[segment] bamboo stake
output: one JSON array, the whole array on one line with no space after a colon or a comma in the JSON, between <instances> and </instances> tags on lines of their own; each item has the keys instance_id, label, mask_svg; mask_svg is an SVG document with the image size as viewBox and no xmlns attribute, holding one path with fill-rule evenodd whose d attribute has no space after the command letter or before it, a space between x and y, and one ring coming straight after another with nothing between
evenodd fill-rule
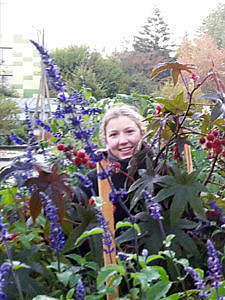
<instances>
[{"instance_id":1,"label":"bamboo stake","mask_svg":"<svg viewBox=\"0 0 225 300\"><path fill-rule=\"evenodd\" d=\"M109 229L113 237L115 232L114 225L113 203L109 200L109 193L111 192L111 188L107 179L102 180L98 179L99 196L103 199L102 212L106 221L109 221ZM115 249L113 253L109 254L104 251L104 264L105 266L109 264L116 264L116 247L114 239L113 238L112 248L114 248ZM107 300L112 300L119 297L119 296L118 286L116 290L116 295L108 294L107 295ZM109 164L107 160L104 160L100 162L105 169ZM101 172L102 171L99 164L97 164L97 172Z\"/></svg>"},{"instance_id":2,"label":"bamboo stake","mask_svg":"<svg viewBox=\"0 0 225 300\"><path fill-rule=\"evenodd\" d=\"M192 161L191 150L190 145L186 144L184 146L184 151L186 159L187 165L187 170L188 174L192 173L193 171L193 166Z\"/></svg>"}]
</instances>

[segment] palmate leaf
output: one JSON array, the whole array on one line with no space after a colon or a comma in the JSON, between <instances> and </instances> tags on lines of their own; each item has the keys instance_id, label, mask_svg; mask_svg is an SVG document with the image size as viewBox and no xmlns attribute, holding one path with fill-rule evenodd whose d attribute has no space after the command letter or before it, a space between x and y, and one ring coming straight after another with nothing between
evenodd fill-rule
<instances>
[{"instance_id":1,"label":"palmate leaf","mask_svg":"<svg viewBox=\"0 0 225 300\"><path fill-rule=\"evenodd\" d=\"M179 75L180 75L181 71L186 71L190 73L192 72L192 68L193 69L196 67L192 64L184 64L176 62L172 62L174 63L161 63L156 66L152 71L152 72L150 76L151 80L153 78L159 73L165 70L171 69L171 70L174 86L177 84Z\"/></svg>"},{"instance_id":2,"label":"palmate leaf","mask_svg":"<svg viewBox=\"0 0 225 300\"><path fill-rule=\"evenodd\" d=\"M40 198L40 192L44 192L50 196L58 209L57 213L59 217L60 222L62 222L64 215L65 211L63 199L63 195L66 195L68 200L72 201L72 193L70 185L67 184L70 178L66 173L62 173L58 174L58 165L56 162L52 167L51 172L48 172L39 167L40 166L34 165L40 176L28 179L24 184L25 186L30 187L34 187L34 191L30 199L30 207L31 215L35 223L36 218L40 214L42 205Z\"/></svg>"},{"instance_id":3,"label":"palmate leaf","mask_svg":"<svg viewBox=\"0 0 225 300\"><path fill-rule=\"evenodd\" d=\"M203 218L205 218L204 213L203 207L200 199L198 195L200 192L207 191L206 187L197 181L197 177L199 173L198 171L192 172L190 175L185 172L182 173L179 169L174 169L174 176L165 176L161 178L161 182L157 182L163 187L156 196L156 201L158 202L162 201L168 197L173 196L172 203L170 209L170 220L171 226L175 225L182 215L188 203L189 203L192 208Z\"/></svg>"},{"instance_id":4,"label":"palmate leaf","mask_svg":"<svg viewBox=\"0 0 225 300\"><path fill-rule=\"evenodd\" d=\"M165 109L166 110L171 112L176 115L182 113L187 110L188 106L188 103L186 102L184 102L184 96L183 92L176 96L176 98L174 100L162 99L161 98L157 99L157 101L158 103L163 105Z\"/></svg>"}]
</instances>

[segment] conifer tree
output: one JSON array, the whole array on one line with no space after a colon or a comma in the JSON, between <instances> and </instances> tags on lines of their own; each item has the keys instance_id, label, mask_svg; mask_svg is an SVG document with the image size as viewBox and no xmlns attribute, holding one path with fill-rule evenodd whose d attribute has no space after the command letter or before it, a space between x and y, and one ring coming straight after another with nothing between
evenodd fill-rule
<instances>
[{"instance_id":1,"label":"conifer tree","mask_svg":"<svg viewBox=\"0 0 225 300\"><path fill-rule=\"evenodd\" d=\"M153 16L149 17L148 18L146 23L143 27L142 26L143 30L139 32L139 36L134 36L134 41L133 46L135 51L147 53L148 52L157 51L159 56L165 57L167 61L170 57L170 54L172 50L174 45L171 43L170 32L168 25L164 21L159 10L156 6L153 10Z\"/></svg>"}]
</instances>

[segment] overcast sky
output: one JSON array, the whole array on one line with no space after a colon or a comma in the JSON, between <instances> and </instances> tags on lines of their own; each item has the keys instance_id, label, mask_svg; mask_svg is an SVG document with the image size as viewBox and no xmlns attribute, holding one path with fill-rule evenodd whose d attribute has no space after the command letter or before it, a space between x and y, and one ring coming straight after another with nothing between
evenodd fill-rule
<instances>
[{"instance_id":1,"label":"overcast sky","mask_svg":"<svg viewBox=\"0 0 225 300\"><path fill-rule=\"evenodd\" d=\"M46 45L49 50L66 47L70 45L79 45L84 44L88 45L93 49L101 51L105 49L106 53L110 53L116 49L120 50L125 40L131 41L134 35L137 34L141 27L152 13L153 6L156 5L160 9L163 19L169 26L174 40L180 41L186 31L192 39L205 17L211 12L216 9L219 3L225 3L225 0L215 0L211 1L203 0L115 0L65 0L61 1L57 0L0 0L1 4L1 31L2 35L5 39L13 33L18 33L22 34L27 38L31 38L37 41L37 34L38 30L45 29L45 37Z\"/></svg>"}]
</instances>

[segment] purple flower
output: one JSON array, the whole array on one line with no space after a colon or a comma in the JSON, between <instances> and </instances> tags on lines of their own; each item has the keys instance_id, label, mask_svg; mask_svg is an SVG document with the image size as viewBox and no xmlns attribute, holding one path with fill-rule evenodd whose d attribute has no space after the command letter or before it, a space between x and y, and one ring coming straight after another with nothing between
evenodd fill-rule
<instances>
[{"instance_id":1,"label":"purple flower","mask_svg":"<svg viewBox=\"0 0 225 300\"><path fill-rule=\"evenodd\" d=\"M213 243L209 240L207 240L208 258L208 270L209 276L212 281L211 286L217 289L221 284L221 283L217 280L221 278L222 267L220 264L219 258L218 257L218 253L215 249Z\"/></svg>"},{"instance_id":2,"label":"purple flower","mask_svg":"<svg viewBox=\"0 0 225 300\"><path fill-rule=\"evenodd\" d=\"M109 198L112 203L117 203L123 201L123 199L127 196L127 192L123 189L122 188L118 190L114 189L109 193Z\"/></svg>"},{"instance_id":3,"label":"purple flower","mask_svg":"<svg viewBox=\"0 0 225 300\"><path fill-rule=\"evenodd\" d=\"M209 204L210 208L213 209L214 209L218 216L220 216L222 222L225 223L225 216L221 207L217 204L216 205L216 200L211 200Z\"/></svg>"},{"instance_id":4,"label":"purple flower","mask_svg":"<svg viewBox=\"0 0 225 300\"><path fill-rule=\"evenodd\" d=\"M155 202L154 199L150 193L145 190L143 192L143 196L145 199L147 203L147 205L150 211L150 215L155 219L158 220L162 220L163 218L160 213L161 209L161 208L160 204Z\"/></svg>"},{"instance_id":5,"label":"purple flower","mask_svg":"<svg viewBox=\"0 0 225 300\"><path fill-rule=\"evenodd\" d=\"M142 252L142 257L143 255L146 262L148 255L148 250L147 249L143 249Z\"/></svg>"},{"instance_id":6,"label":"purple flower","mask_svg":"<svg viewBox=\"0 0 225 300\"><path fill-rule=\"evenodd\" d=\"M36 138L33 131L32 122L30 116L29 110L26 102L25 107L25 121L27 126L28 136L28 143L26 157L28 158L28 162L34 162L37 160L32 156L32 152L39 149L39 146L36 140Z\"/></svg>"},{"instance_id":7,"label":"purple flower","mask_svg":"<svg viewBox=\"0 0 225 300\"><path fill-rule=\"evenodd\" d=\"M16 144L21 145L25 144L26 143L15 134L12 134L10 137L10 139L16 143Z\"/></svg>"},{"instance_id":8,"label":"purple flower","mask_svg":"<svg viewBox=\"0 0 225 300\"><path fill-rule=\"evenodd\" d=\"M85 290L81 279L80 278L77 285L76 294L76 300L85 300L85 294L86 296L85 291Z\"/></svg>"},{"instance_id":9,"label":"purple flower","mask_svg":"<svg viewBox=\"0 0 225 300\"><path fill-rule=\"evenodd\" d=\"M36 121L35 119L36 124L41 127L46 131L52 133L53 132L50 126L49 126L41 121L42 120L37 119Z\"/></svg>"},{"instance_id":10,"label":"purple flower","mask_svg":"<svg viewBox=\"0 0 225 300\"><path fill-rule=\"evenodd\" d=\"M93 187L93 183L92 182L88 177L89 176L85 175L75 172L77 173L74 173L74 174L80 181L85 188L91 188Z\"/></svg>"},{"instance_id":11,"label":"purple flower","mask_svg":"<svg viewBox=\"0 0 225 300\"><path fill-rule=\"evenodd\" d=\"M204 280L202 280L200 274L194 270L194 269L190 267L187 267L183 269L185 270L185 271L190 274L190 275L194 281L194 284L197 289L200 290L200 291L198 296L202 298L207 298L209 295L210 291L206 291L206 293L204 290L206 285Z\"/></svg>"},{"instance_id":12,"label":"purple flower","mask_svg":"<svg viewBox=\"0 0 225 300\"><path fill-rule=\"evenodd\" d=\"M3 223L3 217L0 213L0 237L2 240L6 240L7 239L8 231L6 227L7 225L7 223Z\"/></svg>"},{"instance_id":13,"label":"purple flower","mask_svg":"<svg viewBox=\"0 0 225 300\"><path fill-rule=\"evenodd\" d=\"M0 268L0 299L5 299L7 298L5 292L4 294L3 289L7 284L6 277L8 273L11 269L10 263L9 265L7 262L6 262L2 264Z\"/></svg>"},{"instance_id":14,"label":"purple flower","mask_svg":"<svg viewBox=\"0 0 225 300\"><path fill-rule=\"evenodd\" d=\"M118 252L118 257L122 263L125 263L123 264L127 263L128 259L128 256L124 253L122 252Z\"/></svg>"},{"instance_id":15,"label":"purple flower","mask_svg":"<svg viewBox=\"0 0 225 300\"><path fill-rule=\"evenodd\" d=\"M112 237L109 231L109 221L106 222L106 221L100 209L96 208L96 215L100 228L102 228L104 232L103 233L102 235L103 243L106 247L107 248L103 250L108 254L108 253L112 253L114 250L114 248L112 248Z\"/></svg>"},{"instance_id":16,"label":"purple flower","mask_svg":"<svg viewBox=\"0 0 225 300\"><path fill-rule=\"evenodd\" d=\"M57 65L54 64L54 59L51 58L49 53L43 47L34 41L32 40L31 39L31 43L36 47L40 54L42 59L42 62L45 64L46 68L46 74L50 79L50 85L58 92L62 92L62 94L65 90L67 85L62 81L62 75ZM58 99L62 102L66 101L67 100L62 98L62 97Z\"/></svg>"},{"instance_id":17,"label":"purple flower","mask_svg":"<svg viewBox=\"0 0 225 300\"><path fill-rule=\"evenodd\" d=\"M62 250L65 242L65 238L62 229L59 224L59 219L57 213L57 209L53 202L50 198L49 196L42 192L40 192L40 195L46 216L50 223L50 228L51 238L50 247L55 250L55 251L58 255Z\"/></svg>"}]
</instances>

